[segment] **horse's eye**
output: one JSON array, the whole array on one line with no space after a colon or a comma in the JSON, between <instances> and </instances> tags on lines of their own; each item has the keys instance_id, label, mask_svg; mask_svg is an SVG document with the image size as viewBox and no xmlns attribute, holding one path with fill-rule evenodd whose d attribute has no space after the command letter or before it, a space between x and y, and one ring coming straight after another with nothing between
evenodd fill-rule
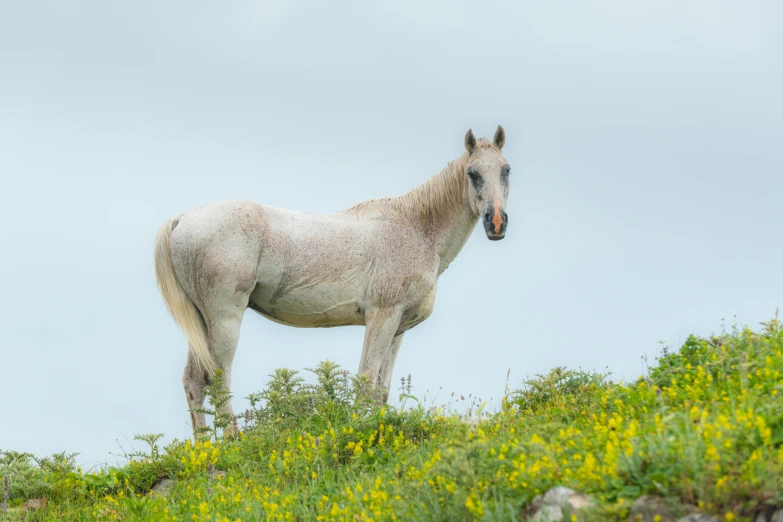
<instances>
[{"instance_id":1,"label":"horse's eye","mask_svg":"<svg viewBox=\"0 0 783 522\"><path fill-rule=\"evenodd\" d=\"M477 170L473 169L468 169L467 173L476 191L478 191L482 188L483 184L483 180L481 176Z\"/></svg>"}]
</instances>

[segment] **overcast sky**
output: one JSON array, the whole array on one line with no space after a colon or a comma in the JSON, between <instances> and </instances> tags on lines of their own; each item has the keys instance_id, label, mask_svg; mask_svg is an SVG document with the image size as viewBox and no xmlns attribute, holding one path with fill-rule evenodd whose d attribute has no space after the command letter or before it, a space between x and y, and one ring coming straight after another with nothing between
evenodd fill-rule
<instances>
[{"instance_id":1,"label":"overcast sky","mask_svg":"<svg viewBox=\"0 0 783 522\"><path fill-rule=\"evenodd\" d=\"M783 44L781 2L694 0L559 2L300 2L70 2L0 1L0 274L0 448L34 452L79 451L82 465L112 460L118 443L138 433L165 432L166 440L191 434L181 378L187 347L156 291L151 248L157 227L179 212L221 199L246 198L274 206L312 212L335 212L367 198L403 194L462 153L466 129L490 138L499 123L507 132L505 155L512 166L508 235L503 242L488 242L480 227L440 281L434 315L405 336L393 383L412 373L415 393L472 394L498 402L510 367L512 387L557 365L612 371L616 379L631 379L643 372L642 355L656 356L660 340L676 348L689 333L710 334L735 321L755 327L783 303L783 158ZM363 328L295 329L278 325L247 311L234 367L235 408L242 411L274 367L306 368L328 358L357 371Z\"/></svg>"}]
</instances>

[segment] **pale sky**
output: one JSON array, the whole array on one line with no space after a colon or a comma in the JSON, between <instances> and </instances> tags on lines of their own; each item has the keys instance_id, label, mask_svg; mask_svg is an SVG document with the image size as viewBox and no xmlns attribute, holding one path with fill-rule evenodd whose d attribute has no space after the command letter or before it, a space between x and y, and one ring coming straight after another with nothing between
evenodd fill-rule
<instances>
[{"instance_id":1,"label":"pale sky","mask_svg":"<svg viewBox=\"0 0 783 522\"><path fill-rule=\"evenodd\" d=\"M507 130L506 156L512 167L508 234L503 242L488 242L480 226L440 282L433 316L406 335L393 380L412 374L415 393L472 394L498 403L510 367L512 387L557 365L613 372L615 379L633 379L643 371L641 356L658 354L660 340L676 348L689 333L710 334L735 321L755 327L782 305L783 77L782 3L770 1L425 2L70 2L0 1L0 273L4 274L0 318L0 448L34 452L79 451L82 465L114 460L118 442L139 433L164 432L167 440L191 435L181 377L187 346L156 292L151 248L156 230L169 217L216 200L239 198L301 211L334 212L371 197L403 194L462 153L464 132L490 137L499 123ZM235 408L242 411L275 367L307 368L327 358L357 371L363 328L295 329L278 325L247 311L234 367Z\"/></svg>"}]
</instances>

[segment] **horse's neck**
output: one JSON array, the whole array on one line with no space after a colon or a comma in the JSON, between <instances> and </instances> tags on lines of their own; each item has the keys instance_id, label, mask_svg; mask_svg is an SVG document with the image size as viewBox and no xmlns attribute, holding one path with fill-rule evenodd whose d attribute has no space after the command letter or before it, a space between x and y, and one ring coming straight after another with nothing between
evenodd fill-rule
<instances>
[{"instance_id":1,"label":"horse's neck","mask_svg":"<svg viewBox=\"0 0 783 522\"><path fill-rule=\"evenodd\" d=\"M468 202L467 177L465 171L468 157L466 153L458 159L450 163L437 175L400 197L366 201L356 205L349 210L359 213L369 209L379 210L382 215L384 209L391 208L401 215L404 221L420 231L433 245L440 259L439 276L459 253L474 229L479 217L472 211Z\"/></svg>"},{"instance_id":2,"label":"horse's neck","mask_svg":"<svg viewBox=\"0 0 783 522\"><path fill-rule=\"evenodd\" d=\"M472 233L479 218L472 212L466 203L462 208L454 210L453 214L444 226L440 227L433 233L433 237L438 255L440 258L440 263L438 275L442 274L459 253Z\"/></svg>"},{"instance_id":3,"label":"horse's neck","mask_svg":"<svg viewBox=\"0 0 783 522\"><path fill-rule=\"evenodd\" d=\"M416 201L417 205L423 205L413 215L426 236L431 239L440 259L438 275L442 273L457 256L467 241L475 227L479 217L474 214L467 199L468 195L466 174L467 154L464 155L446 166L442 172L435 176L403 198ZM412 194L429 193L427 197L412 197Z\"/></svg>"}]
</instances>

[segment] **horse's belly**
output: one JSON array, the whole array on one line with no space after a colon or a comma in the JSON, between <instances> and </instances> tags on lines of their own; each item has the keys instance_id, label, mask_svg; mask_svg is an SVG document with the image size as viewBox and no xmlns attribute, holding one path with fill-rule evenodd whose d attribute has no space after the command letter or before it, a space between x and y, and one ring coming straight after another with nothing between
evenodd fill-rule
<instances>
[{"instance_id":1,"label":"horse's belly","mask_svg":"<svg viewBox=\"0 0 783 522\"><path fill-rule=\"evenodd\" d=\"M352 292L347 288L328 288L293 290L282 296L271 295L258 288L251 294L249 307L273 321L290 326L301 327L332 327L364 324L362 299L357 296L358 292Z\"/></svg>"}]
</instances>

